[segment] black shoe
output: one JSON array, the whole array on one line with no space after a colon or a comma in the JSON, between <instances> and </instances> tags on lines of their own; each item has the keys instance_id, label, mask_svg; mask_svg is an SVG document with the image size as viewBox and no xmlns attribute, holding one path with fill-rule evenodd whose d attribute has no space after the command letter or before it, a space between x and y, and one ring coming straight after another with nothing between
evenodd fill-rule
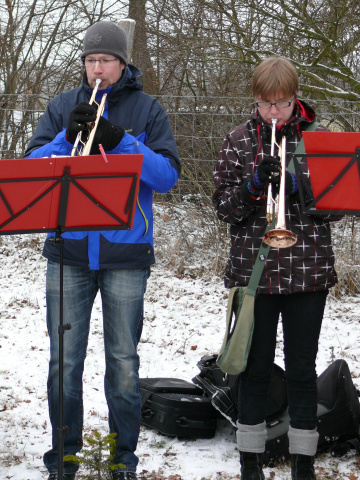
<instances>
[{"instance_id":1,"label":"black shoe","mask_svg":"<svg viewBox=\"0 0 360 480\"><path fill-rule=\"evenodd\" d=\"M265 480L265 478L262 467L263 465L263 454L258 453L244 452L240 451L241 476L241 480Z\"/></svg>"},{"instance_id":2,"label":"black shoe","mask_svg":"<svg viewBox=\"0 0 360 480\"><path fill-rule=\"evenodd\" d=\"M291 468L292 480L316 480L314 465L314 457L305 455L297 454L291 454Z\"/></svg>"},{"instance_id":3,"label":"black shoe","mask_svg":"<svg viewBox=\"0 0 360 480\"><path fill-rule=\"evenodd\" d=\"M75 480L75 473L64 473L63 476L63 480ZM56 473L50 473L48 480L58 480L58 474Z\"/></svg>"},{"instance_id":4,"label":"black shoe","mask_svg":"<svg viewBox=\"0 0 360 480\"><path fill-rule=\"evenodd\" d=\"M137 480L138 478L135 472L116 472L112 474L112 480Z\"/></svg>"}]
</instances>

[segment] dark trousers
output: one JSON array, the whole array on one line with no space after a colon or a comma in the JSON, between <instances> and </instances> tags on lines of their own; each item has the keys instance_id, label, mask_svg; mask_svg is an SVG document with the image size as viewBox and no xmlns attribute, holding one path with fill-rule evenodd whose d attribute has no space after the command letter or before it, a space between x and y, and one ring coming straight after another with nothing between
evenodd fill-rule
<instances>
[{"instance_id":1,"label":"dark trousers","mask_svg":"<svg viewBox=\"0 0 360 480\"><path fill-rule=\"evenodd\" d=\"M239 422L248 425L256 425L265 421L269 387L275 354L278 321L281 313L283 328L283 345L285 369L285 375L287 383L290 423L293 428L311 430L317 427L317 412L316 359L318 348L318 342L328 290L316 292L279 295L257 294L255 302L255 323L252 343L246 370L241 375L239 386Z\"/></svg>"}]
</instances>

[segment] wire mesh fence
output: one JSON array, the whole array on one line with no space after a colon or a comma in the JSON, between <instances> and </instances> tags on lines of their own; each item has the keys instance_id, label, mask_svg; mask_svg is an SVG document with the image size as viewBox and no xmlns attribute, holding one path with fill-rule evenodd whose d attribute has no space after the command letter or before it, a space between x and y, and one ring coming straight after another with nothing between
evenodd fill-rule
<instances>
[{"instance_id":1,"label":"wire mesh fence","mask_svg":"<svg viewBox=\"0 0 360 480\"><path fill-rule=\"evenodd\" d=\"M168 113L183 165L183 172L182 177L171 194L177 196L191 195L209 197L212 191L212 172L213 162L217 158L224 136L230 129L246 120L252 112L254 106L252 97L221 97L159 96L158 99ZM41 95L27 94L16 94L8 95L2 94L0 98L0 152L1 158L18 158L23 156L25 149L50 98ZM360 131L360 116L355 102L340 100L324 101L304 99L314 107L318 120L333 130L348 131Z\"/></svg>"},{"instance_id":2,"label":"wire mesh fence","mask_svg":"<svg viewBox=\"0 0 360 480\"><path fill-rule=\"evenodd\" d=\"M254 107L253 99L248 97L221 97L159 96L158 99L168 113L182 163L182 174L177 184L169 194L156 196L155 199L166 211L155 220L163 222L164 215L170 219L166 228L161 224L162 231L168 238L177 236L181 257L188 255L193 265L195 262L197 249L208 249L211 260L211 271L221 272L226 259L227 227L217 221L211 202L213 190L212 173L214 162L217 157L226 133L249 117ZM28 94L0 95L0 158L21 158L43 112L49 99L44 96ZM338 261L338 271L340 279L338 291L360 292L359 269L360 253L359 217L339 221L334 229L334 243ZM318 120L333 131L360 131L360 117L356 104L349 101L341 100L324 101L305 99L316 111ZM173 258L173 263L179 271L186 272L184 261ZM194 229L202 225L201 241L194 241ZM164 259L168 257L168 250L162 254ZM192 222L184 222L191 216ZM158 252L162 258L161 245ZM207 270L202 266L201 271ZM199 218L195 220L197 214Z\"/></svg>"}]
</instances>

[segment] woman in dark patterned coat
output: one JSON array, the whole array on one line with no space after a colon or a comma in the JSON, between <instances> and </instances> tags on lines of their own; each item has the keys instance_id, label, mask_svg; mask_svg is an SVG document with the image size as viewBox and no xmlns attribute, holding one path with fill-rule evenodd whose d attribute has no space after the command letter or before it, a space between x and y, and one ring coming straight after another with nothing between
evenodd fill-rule
<instances>
[{"instance_id":1,"label":"woman in dark patterned coat","mask_svg":"<svg viewBox=\"0 0 360 480\"><path fill-rule=\"evenodd\" d=\"M317 424L316 358L320 331L328 291L336 282L329 221L321 217L302 214L299 198L297 177L293 174L286 172L286 227L297 235L297 244L288 248L271 248L259 284L255 301L255 327L246 370L242 373L239 388L239 415L237 435L242 475L243 480L265 479L262 468L266 437L265 419L268 393L275 354L278 321L281 314L283 327L285 372L287 382L290 423L288 435L292 464L292 480L315 480L314 461L318 441ZM266 213L266 195L269 181L278 182L273 174L280 170L275 146L275 156L271 156L272 118L276 119L276 144L285 136L287 143L287 165L302 137L302 133L315 119L315 114L311 107L297 98L299 89L298 74L290 62L280 57L269 57L256 68L253 79L253 93L257 109L248 121L236 127L226 135L214 172L215 191L213 201L219 219L230 224L231 242L229 258L225 273L225 287L247 286L267 226ZM304 175L308 174L306 158L300 164ZM327 130L319 124L317 130Z\"/></svg>"}]
</instances>

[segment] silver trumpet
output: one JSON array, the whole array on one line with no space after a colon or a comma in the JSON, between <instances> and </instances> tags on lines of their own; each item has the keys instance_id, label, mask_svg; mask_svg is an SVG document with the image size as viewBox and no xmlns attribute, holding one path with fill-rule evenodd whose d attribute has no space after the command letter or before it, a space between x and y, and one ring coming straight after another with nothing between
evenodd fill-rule
<instances>
[{"instance_id":1,"label":"silver trumpet","mask_svg":"<svg viewBox=\"0 0 360 480\"><path fill-rule=\"evenodd\" d=\"M291 231L286 228L285 211L285 192L286 170L286 137L283 136L280 146L278 146L278 152L281 164L279 192L275 200L273 197L272 192L272 186L270 182L269 184L267 202L267 219L269 223L273 221L273 215L276 215L276 221L274 229L268 230L265 234L263 241L268 245L275 248L284 248L293 246L297 241L297 236ZM274 156L275 140L276 119L272 119L272 130L271 155Z\"/></svg>"},{"instance_id":2,"label":"silver trumpet","mask_svg":"<svg viewBox=\"0 0 360 480\"><path fill-rule=\"evenodd\" d=\"M88 124L87 128L88 132L88 137L86 142L83 142L81 139L83 131L79 132L74 143L73 148L71 152L71 156L81 156L90 155L91 148L100 118L103 114L105 109L106 98L107 94L105 92L103 95L100 103L96 103L95 99L98 88L101 82L101 79L96 79L95 84L89 103L90 106L95 102L98 106L96 120Z\"/></svg>"},{"instance_id":3,"label":"silver trumpet","mask_svg":"<svg viewBox=\"0 0 360 480\"><path fill-rule=\"evenodd\" d=\"M277 215L278 203L273 197L272 188L272 184L273 183L269 182L268 187L267 199L267 203L266 216L268 223L272 223L273 217ZM271 146L271 156L274 156L275 151L276 139L276 127L277 119L272 119L272 123Z\"/></svg>"}]
</instances>

